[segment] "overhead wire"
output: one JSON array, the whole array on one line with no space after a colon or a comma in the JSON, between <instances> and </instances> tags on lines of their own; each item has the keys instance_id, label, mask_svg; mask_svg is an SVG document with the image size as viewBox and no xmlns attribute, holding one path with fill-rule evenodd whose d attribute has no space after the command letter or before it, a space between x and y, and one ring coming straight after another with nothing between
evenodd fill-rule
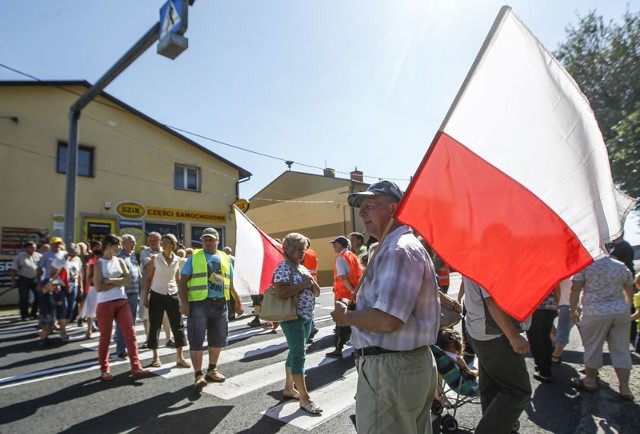
<instances>
[{"instance_id":1,"label":"overhead wire","mask_svg":"<svg viewBox=\"0 0 640 434\"><path fill-rule=\"evenodd\" d=\"M214 143L252 154L275 160L298 165L309 168L323 170L326 168L273 155L257 151L236 145L201 134L175 126L159 122L160 124L169 129ZM139 138L124 132L86 114L82 115L102 125L113 129L130 138L150 146L154 146L153 145ZM38 82L42 83L46 83L46 81L7 65L0 63L0 67ZM131 112L112 103L108 103L100 100L94 100L94 102L124 113L129 113ZM379 180L386 179L396 181L410 181L410 179L402 178L383 177L363 174L363 178ZM83 94L56 83L55 87L79 97ZM212 171L221 176L229 177L229 176L209 167L204 170ZM334 169L335 173L346 175L350 175L351 172L348 172ZM156 147L156 150L160 150L172 157L177 159L177 156ZM203 167L196 162L191 162L194 166ZM180 157L183 161L185 157Z\"/></svg>"}]
</instances>

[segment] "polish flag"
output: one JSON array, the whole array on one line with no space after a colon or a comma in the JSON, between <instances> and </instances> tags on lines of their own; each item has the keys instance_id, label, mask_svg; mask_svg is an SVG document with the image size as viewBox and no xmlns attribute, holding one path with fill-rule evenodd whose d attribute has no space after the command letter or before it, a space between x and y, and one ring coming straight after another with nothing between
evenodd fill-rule
<instances>
[{"instance_id":1,"label":"polish flag","mask_svg":"<svg viewBox=\"0 0 640 434\"><path fill-rule=\"evenodd\" d=\"M283 259L282 245L260 230L244 213L234 206L236 225L236 242L233 285L239 296L246 296L262 294L270 286L273 273L278 265Z\"/></svg>"},{"instance_id":2,"label":"polish flag","mask_svg":"<svg viewBox=\"0 0 640 434\"><path fill-rule=\"evenodd\" d=\"M398 220L415 228L448 264L486 289L501 308L519 321L527 318L560 281L574 274L605 254L604 244L621 235L624 218L635 202L615 189L613 184L606 147L589 103L569 74L506 5L501 11L452 106L408 188L396 216Z\"/></svg>"}]
</instances>

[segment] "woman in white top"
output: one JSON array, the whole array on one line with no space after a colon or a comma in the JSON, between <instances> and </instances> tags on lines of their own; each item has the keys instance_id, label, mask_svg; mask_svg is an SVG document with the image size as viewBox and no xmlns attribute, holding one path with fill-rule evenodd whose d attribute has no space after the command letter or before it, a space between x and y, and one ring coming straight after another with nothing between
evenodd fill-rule
<instances>
[{"instance_id":1,"label":"woman in white top","mask_svg":"<svg viewBox=\"0 0 640 434\"><path fill-rule=\"evenodd\" d=\"M176 365L180 368L188 368L192 366L183 358L183 348L186 344L186 338L184 332L184 325L180 311L177 282L180 271L180 258L173 252L177 244L177 238L171 234L165 234L161 238L162 253L155 256L147 266L147 272L145 281L143 285L143 292L142 299L145 307L149 309L149 333L147 337L147 345L153 352L153 360L151 366L157 368L162 366L158 353L158 343L160 330L165 312L166 312L174 337L176 352Z\"/></svg>"},{"instance_id":2,"label":"woman in white top","mask_svg":"<svg viewBox=\"0 0 640 434\"><path fill-rule=\"evenodd\" d=\"M101 371L101 379L106 382L113 379L109 367L109 348L114 318L124 335L131 368L131 376L135 378L142 377L149 375L150 371L142 368L139 359L135 330L128 301L123 287L131 281L130 273L123 259L116 256L121 248L121 239L115 235L111 234L105 237L103 243L103 257L96 261L93 277L94 285L97 292L97 317L100 328L100 336L98 352Z\"/></svg>"}]
</instances>

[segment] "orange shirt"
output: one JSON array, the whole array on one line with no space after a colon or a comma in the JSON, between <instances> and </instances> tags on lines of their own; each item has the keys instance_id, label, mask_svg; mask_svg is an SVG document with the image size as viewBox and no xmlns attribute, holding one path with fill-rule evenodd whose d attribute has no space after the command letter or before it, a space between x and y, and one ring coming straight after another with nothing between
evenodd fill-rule
<instances>
[{"instance_id":1,"label":"orange shirt","mask_svg":"<svg viewBox=\"0 0 640 434\"><path fill-rule=\"evenodd\" d=\"M359 259L355 254L345 249L338 254L343 258L350 270L347 278L352 287L355 288L362 274L362 270ZM350 290L345 285L341 279L337 275L337 269L334 265L334 296L336 301L345 298L350 299L352 294Z\"/></svg>"},{"instance_id":2,"label":"orange shirt","mask_svg":"<svg viewBox=\"0 0 640 434\"><path fill-rule=\"evenodd\" d=\"M307 249L305 254L303 258L302 265L309 270L313 278L317 281L318 263L318 258L316 252L311 249Z\"/></svg>"}]
</instances>

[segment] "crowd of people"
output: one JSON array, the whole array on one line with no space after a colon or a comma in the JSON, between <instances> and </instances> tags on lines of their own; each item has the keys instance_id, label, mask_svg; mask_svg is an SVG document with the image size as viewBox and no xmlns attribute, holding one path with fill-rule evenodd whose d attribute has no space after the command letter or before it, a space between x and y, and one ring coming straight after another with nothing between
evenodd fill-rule
<instances>
[{"instance_id":1,"label":"crowd of people","mask_svg":"<svg viewBox=\"0 0 640 434\"><path fill-rule=\"evenodd\" d=\"M329 241L335 251L333 282L335 309L331 314L335 323L334 349L325 356L342 359L345 345L353 345L358 379L356 395L356 424L359 432L431 432L430 410L437 393L439 360L447 356L471 382L471 390L479 396L483 414L475 433L509 433L531 400L532 388L524 357L530 353L536 366L533 378L542 383L554 382L553 365L561 363L572 325L579 324L584 351L584 377L571 379L575 388L589 392L598 390L598 371L603 365L603 344L607 341L622 400L634 400L629 384L631 369L630 341L640 353L640 334L634 321L640 319L640 286L640 274L634 280L633 249L621 238L615 241L610 253L562 283L542 301L527 322L518 322L501 309L485 289L464 275L458 296L459 305L448 298L464 315L462 334L441 327L441 298L448 291L450 267L423 243L413 230L393 219L404 193L391 181L378 181L362 192L350 194L347 200L361 218L369 240L361 233L341 234ZM216 364L228 338L229 309L241 316L245 310L233 286L233 257L230 249L219 250L219 233L210 227L201 232L202 250L183 249L173 234L148 233L149 246L135 254L136 239L130 235L107 235L101 243L65 245L57 236L41 249L29 241L14 262L12 280L19 289L21 319L38 318L44 344L56 327L62 340L69 340L65 326L77 318L87 320L87 338L91 338L95 319L100 330L99 359L102 381L111 381L108 350L115 320L118 357L129 358L133 378L150 374L140 364L134 324L138 316L145 321L146 346L153 351L152 367L161 367L158 351L160 330L165 322L166 346L175 347L177 368L194 368L193 390L199 394L208 382L226 381ZM255 317L248 326L282 329L288 345L282 398L298 400L302 411L314 416L322 413L321 403L313 402L305 382L306 346L318 331L314 321L315 299L321 294L317 279L318 259L307 236L293 232L282 239L283 257L272 276L272 286L279 299L297 298L296 318L278 323L260 322L261 296L252 297ZM463 356L477 355L477 366L468 366ZM190 346L190 362L184 357L183 346ZM208 367L202 367L204 350L208 351Z\"/></svg>"}]
</instances>

